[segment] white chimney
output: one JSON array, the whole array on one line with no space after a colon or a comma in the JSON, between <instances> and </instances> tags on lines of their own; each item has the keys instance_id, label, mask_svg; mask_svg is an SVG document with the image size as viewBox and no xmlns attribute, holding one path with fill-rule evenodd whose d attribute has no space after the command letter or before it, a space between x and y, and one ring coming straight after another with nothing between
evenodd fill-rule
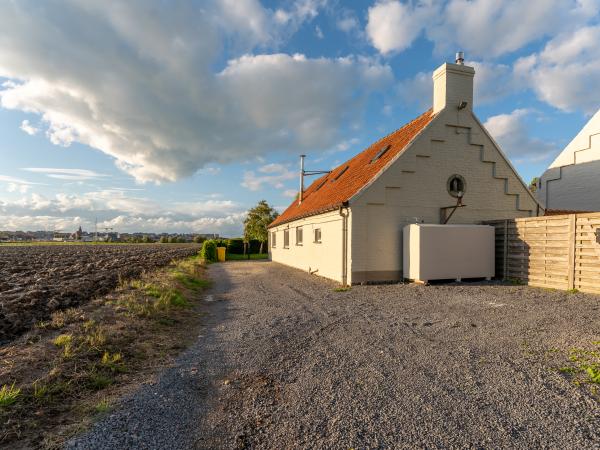
<instances>
[{"instance_id":1,"label":"white chimney","mask_svg":"<svg viewBox=\"0 0 600 450\"><path fill-rule=\"evenodd\" d=\"M459 51L456 55L456 64L446 63L434 71L433 76L434 87L433 100L433 112L436 113L447 107L454 109L467 109L472 110L473 100L473 80L475 72L474 68L464 65L464 53Z\"/></svg>"}]
</instances>

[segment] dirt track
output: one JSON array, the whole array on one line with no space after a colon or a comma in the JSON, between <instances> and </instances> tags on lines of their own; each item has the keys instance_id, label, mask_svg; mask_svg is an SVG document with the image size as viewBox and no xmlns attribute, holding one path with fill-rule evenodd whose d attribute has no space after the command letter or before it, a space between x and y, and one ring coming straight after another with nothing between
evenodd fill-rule
<instances>
[{"instance_id":1,"label":"dirt track","mask_svg":"<svg viewBox=\"0 0 600 450\"><path fill-rule=\"evenodd\" d=\"M175 245L167 244L157 245L145 244L143 245L64 245L42 246L0 246L0 344L13 338L41 320L47 319L52 312L56 310L78 305L94 297L108 292L115 287L120 277L126 278L135 276L145 270L167 265L171 260L195 254L198 250L198 245Z\"/></svg>"},{"instance_id":2,"label":"dirt track","mask_svg":"<svg viewBox=\"0 0 600 450\"><path fill-rule=\"evenodd\" d=\"M217 285L207 303L211 312L196 344L153 385L145 387L87 434L73 442L70 448L503 448L598 448L600 444L600 412L597 399L586 387L578 387L556 370L567 358L567 350L600 340L600 297L541 290L518 286L484 285L415 286L411 285L358 286L347 292L333 292L334 284L280 265L264 262L232 262L211 266L210 272Z\"/></svg>"}]
</instances>

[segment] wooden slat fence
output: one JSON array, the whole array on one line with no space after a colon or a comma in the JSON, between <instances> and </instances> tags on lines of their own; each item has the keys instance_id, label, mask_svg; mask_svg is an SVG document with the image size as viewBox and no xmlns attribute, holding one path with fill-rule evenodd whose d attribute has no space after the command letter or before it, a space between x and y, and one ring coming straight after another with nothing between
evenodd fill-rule
<instances>
[{"instance_id":1,"label":"wooden slat fence","mask_svg":"<svg viewBox=\"0 0 600 450\"><path fill-rule=\"evenodd\" d=\"M600 294L600 213L588 213L489 221L484 223L495 226L496 246L496 276L505 279L517 279L533 286L561 289L576 289L581 291Z\"/></svg>"}]
</instances>

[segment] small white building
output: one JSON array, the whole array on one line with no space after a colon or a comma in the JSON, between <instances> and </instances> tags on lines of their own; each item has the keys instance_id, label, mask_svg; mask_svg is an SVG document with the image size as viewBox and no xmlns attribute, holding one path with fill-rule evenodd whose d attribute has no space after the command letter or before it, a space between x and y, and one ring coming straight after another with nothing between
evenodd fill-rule
<instances>
[{"instance_id":1,"label":"small white building","mask_svg":"<svg viewBox=\"0 0 600 450\"><path fill-rule=\"evenodd\" d=\"M549 167L539 180L536 194L540 203L550 210L575 211L600 211L600 109L589 121L577 135L565 148Z\"/></svg>"},{"instance_id":2,"label":"small white building","mask_svg":"<svg viewBox=\"0 0 600 450\"><path fill-rule=\"evenodd\" d=\"M461 58L454 64L444 64L433 73L433 107L409 123L381 139L351 159L315 181L269 227L269 253L272 260L348 284L383 281L395 281L403 279L402 256L402 230L405 225L416 222L436 224L443 223L451 216L449 223L471 224L486 220L536 216L543 213L535 199L505 156L472 111L474 68L463 65Z\"/></svg>"}]
</instances>

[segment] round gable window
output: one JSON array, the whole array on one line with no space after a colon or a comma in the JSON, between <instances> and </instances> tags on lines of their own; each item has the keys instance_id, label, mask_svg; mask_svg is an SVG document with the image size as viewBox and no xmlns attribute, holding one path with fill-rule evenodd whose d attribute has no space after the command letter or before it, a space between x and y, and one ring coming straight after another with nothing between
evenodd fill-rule
<instances>
[{"instance_id":1,"label":"round gable window","mask_svg":"<svg viewBox=\"0 0 600 450\"><path fill-rule=\"evenodd\" d=\"M455 174L450 177L447 182L447 189L449 194L456 198L463 197L466 189L466 181L461 175Z\"/></svg>"}]
</instances>

